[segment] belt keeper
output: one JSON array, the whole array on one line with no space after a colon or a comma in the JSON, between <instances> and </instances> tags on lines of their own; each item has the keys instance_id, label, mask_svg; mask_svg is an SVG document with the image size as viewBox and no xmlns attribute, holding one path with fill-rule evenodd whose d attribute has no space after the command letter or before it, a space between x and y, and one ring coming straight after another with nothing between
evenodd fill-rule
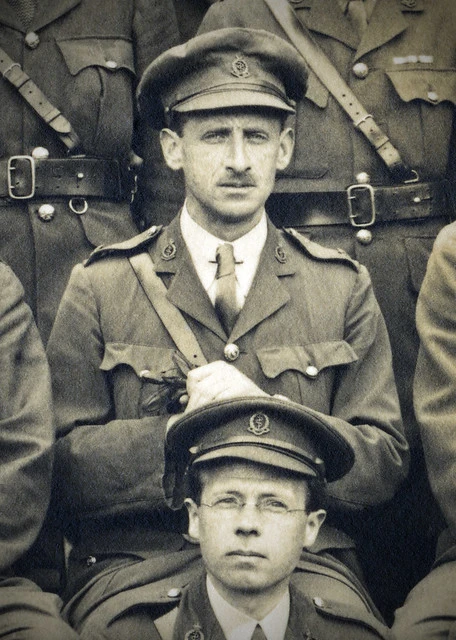
<instances>
[{"instance_id":1,"label":"belt keeper","mask_svg":"<svg viewBox=\"0 0 456 640\"><path fill-rule=\"evenodd\" d=\"M88 209L88 203L86 199L82 197L74 197L69 200L68 205L72 212L78 215L82 215L86 213Z\"/></svg>"}]
</instances>

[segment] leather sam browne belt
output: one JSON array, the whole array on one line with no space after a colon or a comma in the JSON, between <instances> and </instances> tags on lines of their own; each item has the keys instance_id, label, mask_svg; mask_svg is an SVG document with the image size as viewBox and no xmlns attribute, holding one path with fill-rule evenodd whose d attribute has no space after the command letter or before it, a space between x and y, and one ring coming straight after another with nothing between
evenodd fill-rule
<instances>
[{"instance_id":1,"label":"leather sam browne belt","mask_svg":"<svg viewBox=\"0 0 456 640\"><path fill-rule=\"evenodd\" d=\"M452 206L448 182L440 182L425 182L391 186L353 185L344 191L328 192L313 192L297 194L288 194L290 198L299 197L299 204L293 208L297 212L289 216L285 214L284 219L287 226L309 226L349 224L356 228L370 227L376 223L398 221L417 220L432 217L449 217L452 211Z\"/></svg>"},{"instance_id":2,"label":"leather sam browne belt","mask_svg":"<svg viewBox=\"0 0 456 640\"><path fill-rule=\"evenodd\" d=\"M9 158L0 160L0 197L4 197L14 200L29 200L34 198L66 196L75 197L97 197L112 200L121 200L131 198L131 187L128 183L128 171L122 171L119 161L96 158L84 157L72 157L60 159L37 159L28 155L16 155Z\"/></svg>"}]
</instances>

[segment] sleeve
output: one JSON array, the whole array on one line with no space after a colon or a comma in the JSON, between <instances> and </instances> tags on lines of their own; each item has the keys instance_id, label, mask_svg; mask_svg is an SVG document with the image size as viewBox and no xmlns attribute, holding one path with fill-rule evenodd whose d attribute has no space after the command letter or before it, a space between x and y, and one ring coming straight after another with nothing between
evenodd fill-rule
<instances>
[{"instance_id":1,"label":"sleeve","mask_svg":"<svg viewBox=\"0 0 456 640\"><path fill-rule=\"evenodd\" d=\"M96 300L87 269L78 264L74 269L60 305L48 346L48 354L51 367L57 430L55 462L55 493L57 508L62 509L69 522L95 516L135 514L164 506L162 479L164 467L164 441L167 417L137 417L138 411L126 406L130 402L133 406L134 398L128 398L128 371L119 371L116 375L123 378L121 386L125 387L124 402L116 403L109 373L101 369L105 349L102 337L102 328ZM115 309L116 321L124 322L122 304Z\"/></svg>"},{"instance_id":2,"label":"sleeve","mask_svg":"<svg viewBox=\"0 0 456 640\"><path fill-rule=\"evenodd\" d=\"M420 338L420 346L414 382L414 402L421 433L424 452L431 486L444 515L453 532L456 533L456 227L454 223L442 230L435 243L419 297L417 308L417 327Z\"/></svg>"},{"instance_id":3,"label":"sleeve","mask_svg":"<svg viewBox=\"0 0 456 640\"><path fill-rule=\"evenodd\" d=\"M385 323L373 291L369 275L364 267L360 266L359 273L352 291L345 318L345 339L357 355L357 360L349 366L342 368L335 382L334 397L330 419L341 434L348 440L355 452L355 464L345 477L329 485L329 495L337 507L344 510L362 508L375 505L391 499L407 473L409 458L408 445L404 435L398 397L393 374L391 349Z\"/></svg>"},{"instance_id":4,"label":"sleeve","mask_svg":"<svg viewBox=\"0 0 456 640\"><path fill-rule=\"evenodd\" d=\"M0 395L0 445L1 453L0 482L0 572L10 566L31 546L39 532L47 509L50 493L53 437L54 439L49 369L43 347L30 309L24 301L22 287L13 272L5 264L0 264L0 368L1 372Z\"/></svg>"}]
</instances>

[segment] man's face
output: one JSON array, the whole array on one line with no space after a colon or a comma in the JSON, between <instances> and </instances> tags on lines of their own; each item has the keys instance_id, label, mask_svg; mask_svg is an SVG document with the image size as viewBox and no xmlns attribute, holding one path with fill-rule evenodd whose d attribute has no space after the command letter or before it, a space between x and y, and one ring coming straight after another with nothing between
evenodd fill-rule
<instances>
[{"instance_id":1,"label":"man's face","mask_svg":"<svg viewBox=\"0 0 456 640\"><path fill-rule=\"evenodd\" d=\"M278 114L255 113L251 108L245 109L223 110L190 115L184 123L181 136L170 130L163 130L161 136L163 152L168 165L175 170L183 169L186 187L187 205L191 216L202 226L212 232L220 226L230 226L253 227L260 218L265 201L273 189L276 171L286 167L291 157L293 146L293 134L290 128L283 129Z\"/></svg>"},{"instance_id":2,"label":"man's face","mask_svg":"<svg viewBox=\"0 0 456 640\"><path fill-rule=\"evenodd\" d=\"M271 467L254 463L232 462L203 472L203 488L199 507L191 500L186 501L189 514L189 534L200 542L203 559L214 584L221 594L231 598L237 594L252 594L272 592L286 584L297 564L303 547L313 544L325 514L322 510L306 514L306 487L304 479L289 479L278 473Z\"/></svg>"}]
</instances>

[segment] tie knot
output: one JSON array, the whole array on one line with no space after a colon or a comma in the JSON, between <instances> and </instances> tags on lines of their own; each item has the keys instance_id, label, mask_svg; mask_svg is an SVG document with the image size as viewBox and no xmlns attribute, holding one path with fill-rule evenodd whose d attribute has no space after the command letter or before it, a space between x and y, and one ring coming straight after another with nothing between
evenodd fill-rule
<instances>
[{"instance_id":1,"label":"tie knot","mask_svg":"<svg viewBox=\"0 0 456 640\"><path fill-rule=\"evenodd\" d=\"M233 245L229 243L225 243L218 246L216 252L217 271L216 276L217 279L230 275L235 274L235 265Z\"/></svg>"},{"instance_id":2,"label":"tie knot","mask_svg":"<svg viewBox=\"0 0 456 640\"><path fill-rule=\"evenodd\" d=\"M260 624L257 624L252 635L251 640L267 640L264 632Z\"/></svg>"}]
</instances>

